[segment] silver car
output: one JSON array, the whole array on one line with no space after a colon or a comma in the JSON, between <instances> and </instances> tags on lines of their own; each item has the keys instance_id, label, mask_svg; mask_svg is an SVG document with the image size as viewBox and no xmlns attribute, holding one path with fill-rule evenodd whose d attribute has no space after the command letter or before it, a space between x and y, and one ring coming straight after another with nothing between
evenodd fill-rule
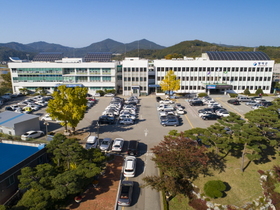
<instances>
[{"instance_id":1,"label":"silver car","mask_svg":"<svg viewBox=\"0 0 280 210\"><path fill-rule=\"evenodd\" d=\"M129 181L125 180L123 182L122 180L120 187L119 187L118 204L120 206L130 206L132 201L132 197L133 189L134 182L133 181Z\"/></svg>"},{"instance_id":2,"label":"silver car","mask_svg":"<svg viewBox=\"0 0 280 210\"><path fill-rule=\"evenodd\" d=\"M112 141L112 139L110 138L104 138L101 143L100 148L102 151L108 151L111 145Z\"/></svg>"}]
</instances>

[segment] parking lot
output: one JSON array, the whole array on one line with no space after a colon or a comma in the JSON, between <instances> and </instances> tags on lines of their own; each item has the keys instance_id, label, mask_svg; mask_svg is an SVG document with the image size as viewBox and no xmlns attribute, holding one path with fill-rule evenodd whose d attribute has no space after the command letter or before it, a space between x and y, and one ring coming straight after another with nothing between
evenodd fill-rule
<instances>
[{"instance_id":1,"label":"parking lot","mask_svg":"<svg viewBox=\"0 0 280 210\"><path fill-rule=\"evenodd\" d=\"M133 125L123 125L116 121L112 124L102 124L98 126L98 120L105 108L111 102L111 97L98 97L97 103L87 111L83 120L77 126L76 130L81 130L92 135L98 136L99 139L110 138L112 139L119 138L126 140L122 151L120 154L124 155L128 144L126 143L130 140L135 140L139 141L136 173L135 177L124 178L135 182L135 192L133 195L133 199L132 206L128 209L160 209L161 204L159 194L155 191L148 188L141 188L143 177L153 175L158 173L157 169L152 160L153 154L150 149L158 144L170 130L174 130L183 131L197 127L205 128L217 122L214 120L203 120L198 115L198 110L207 107L205 106L190 106L188 100L190 99L182 98L176 99L176 102L185 107L186 112L184 115L180 115L181 121L180 126L167 126L165 127L160 124L157 108L159 104L156 100L154 95L145 97L141 97L138 106L137 119ZM233 105L226 102L230 98L225 95L213 95L211 97L229 111L237 113L244 118L245 113L252 110L251 108L243 103L239 105ZM48 131L64 130L62 126L55 122L49 122ZM24 97L19 98L14 98L5 104L1 109L2 112L5 106L12 104L15 104L24 99ZM41 109L32 113L41 117L46 113L44 108ZM46 127L41 121L41 127L42 131L45 131ZM272 101L275 97L265 97L268 101ZM82 139L82 142L85 143L86 139Z\"/></svg>"}]
</instances>

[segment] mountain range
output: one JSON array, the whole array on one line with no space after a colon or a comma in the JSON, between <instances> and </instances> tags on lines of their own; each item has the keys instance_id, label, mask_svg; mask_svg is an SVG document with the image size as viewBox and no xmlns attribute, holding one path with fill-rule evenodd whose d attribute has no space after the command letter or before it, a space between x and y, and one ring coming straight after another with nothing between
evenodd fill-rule
<instances>
[{"instance_id":1,"label":"mountain range","mask_svg":"<svg viewBox=\"0 0 280 210\"><path fill-rule=\"evenodd\" d=\"M28 44L23 44L15 42L5 43L0 43L0 61L9 61L9 57L18 57L22 59L28 59L32 60L34 56L40 52L63 52L65 57L84 57L89 52L111 52L115 55L114 59L120 60L125 57L138 57L150 59L160 59L165 57L166 55L175 53L190 57L196 57L201 56L201 53L208 51L251 51L255 50L267 53L270 58L276 60L276 62L280 62L280 47L260 46L256 48L249 47L224 45L206 42L200 40L184 41L169 47L162 46L148 40L144 39L128 43L123 43L110 39L106 39L102 41L94 43L86 47L80 48L67 47L59 44L54 44L41 41Z\"/></svg>"}]
</instances>

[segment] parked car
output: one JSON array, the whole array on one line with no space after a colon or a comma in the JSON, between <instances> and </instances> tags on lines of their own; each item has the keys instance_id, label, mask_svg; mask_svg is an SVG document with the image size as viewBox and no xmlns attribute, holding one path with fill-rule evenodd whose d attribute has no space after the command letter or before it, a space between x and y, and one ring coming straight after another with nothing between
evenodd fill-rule
<instances>
[{"instance_id":1,"label":"parked car","mask_svg":"<svg viewBox=\"0 0 280 210\"><path fill-rule=\"evenodd\" d=\"M130 140L128 143L127 154L131 156L136 156L138 153L138 146L139 142L135 140Z\"/></svg>"},{"instance_id":2,"label":"parked car","mask_svg":"<svg viewBox=\"0 0 280 210\"><path fill-rule=\"evenodd\" d=\"M112 146L112 151L119 152L121 152L124 144L124 139L120 138L116 138L114 141L113 145Z\"/></svg>"},{"instance_id":3,"label":"parked car","mask_svg":"<svg viewBox=\"0 0 280 210\"><path fill-rule=\"evenodd\" d=\"M98 137L96 136L89 136L87 139L86 145L86 149L97 148L99 141Z\"/></svg>"},{"instance_id":4,"label":"parked car","mask_svg":"<svg viewBox=\"0 0 280 210\"><path fill-rule=\"evenodd\" d=\"M14 109L12 107L8 106L6 106L5 109L7 111L14 111Z\"/></svg>"},{"instance_id":5,"label":"parked car","mask_svg":"<svg viewBox=\"0 0 280 210\"><path fill-rule=\"evenodd\" d=\"M201 117L203 118L201 119L206 120L216 120L221 118L221 117L215 114L209 114Z\"/></svg>"},{"instance_id":6,"label":"parked car","mask_svg":"<svg viewBox=\"0 0 280 210\"><path fill-rule=\"evenodd\" d=\"M51 118L50 116L51 115L47 113L47 114L44 115L41 119L41 121L55 121L59 123L63 121L56 120Z\"/></svg>"},{"instance_id":7,"label":"parked car","mask_svg":"<svg viewBox=\"0 0 280 210\"><path fill-rule=\"evenodd\" d=\"M176 113L179 115L184 115L185 113L186 112L182 109L176 109Z\"/></svg>"},{"instance_id":8,"label":"parked car","mask_svg":"<svg viewBox=\"0 0 280 210\"><path fill-rule=\"evenodd\" d=\"M119 119L122 119L120 120L125 119L129 119L136 120L136 116L131 114L123 114L119 116Z\"/></svg>"},{"instance_id":9,"label":"parked car","mask_svg":"<svg viewBox=\"0 0 280 210\"><path fill-rule=\"evenodd\" d=\"M258 103L252 100L250 101L245 103L245 105L250 106L256 105Z\"/></svg>"},{"instance_id":10,"label":"parked car","mask_svg":"<svg viewBox=\"0 0 280 210\"><path fill-rule=\"evenodd\" d=\"M136 157L134 156L128 156L125 158L124 169L124 177L133 177L135 176L136 168Z\"/></svg>"},{"instance_id":11,"label":"parked car","mask_svg":"<svg viewBox=\"0 0 280 210\"><path fill-rule=\"evenodd\" d=\"M190 106L202 106L205 104L200 100L193 100L189 102Z\"/></svg>"},{"instance_id":12,"label":"parked car","mask_svg":"<svg viewBox=\"0 0 280 210\"><path fill-rule=\"evenodd\" d=\"M114 124L115 120L115 118L113 117L111 117L107 115L103 115L99 117L98 123L101 124Z\"/></svg>"},{"instance_id":13,"label":"parked car","mask_svg":"<svg viewBox=\"0 0 280 210\"><path fill-rule=\"evenodd\" d=\"M238 101L243 102L248 102L252 100L251 98L244 96L238 96L237 99Z\"/></svg>"},{"instance_id":14,"label":"parked car","mask_svg":"<svg viewBox=\"0 0 280 210\"><path fill-rule=\"evenodd\" d=\"M157 96L156 99L157 102L159 102L163 99L161 97Z\"/></svg>"},{"instance_id":15,"label":"parked car","mask_svg":"<svg viewBox=\"0 0 280 210\"><path fill-rule=\"evenodd\" d=\"M101 96L100 93L96 93L92 95L95 97L100 97Z\"/></svg>"},{"instance_id":16,"label":"parked car","mask_svg":"<svg viewBox=\"0 0 280 210\"><path fill-rule=\"evenodd\" d=\"M36 138L40 137L44 135L44 132L42 131L27 131L27 132L21 135L21 140L27 140L31 138Z\"/></svg>"},{"instance_id":17,"label":"parked car","mask_svg":"<svg viewBox=\"0 0 280 210\"><path fill-rule=\"evenodd\" d=\"M114 97L116 95L112 93L108 93L103 96L108 97Z\"/></svg>"},{"instance_id":18,"label":"parked car","mask_svg":"<svg viewBox=\"0 0 280 210\"><path fill-rule=\"evenodd\" d=\"M119 206L130 206L132 201L133 187L134 184L133 181L131 181L123 180L121 183L119 188L118 203Z\"/></svg>"},{"instance_id":19,"label":"parked car","mask_svg":"<svg viewBox=\"0 0 280 210\"><path fill-rule=\"evenodd\" d=\"M103 151L108 151L109 150L112 143L112 139L110 138L104 138L101 143L100 145L100 149Z\"/></svg>"},{"instance_id":20,"label":"parked car","mask_svg":"<svg viewBox=\"0 0 280 210\"><path fill-rule=\"evenodd\" d=\"M265 107L264 106L258 103L257 104L250 107L253 109L257 109L261 107Z\"/></svg>"},{"instance_id":21,"label":"parked car","mask_svg":"<svg viewBox=\"0 0 280 210\"><path fill-rule=\"evenodd\" d=\"M179 121L177 117L174 117L170 118L172 117L167 117L167 119L165 120L161 120L161 122L160 122L162 126L175 126L175 127L179 125Z\"/></svg>"},{"instance_id":22,"label":"parked car","mask_svg":"<svg viewBox=\"0 0 280 210\"><path fill-rule=\"evenodd\" d=\"M209 111L213 112L213 109L211 108L206 108L198 110L198 113L203 113L201 112Z\"/></svg>"},{"instance_id":23,"label":"parked car","mask_svg":"<svg viewBox=\"0 0 280 210\"><path fill-rule=\"evenodd\" d=\"M231 99L227 101L229 104L237 105L241 105L240 104L239 100L235 99Z\"/></svg>"},{"instance_id":24,"label":"parked car","mask_svg":"<svg viewBox=\"0 0 280 210\"><path fill-rule=\"evenodd\" d=\"M128 125L134 124L134 121L132 119L128 118L124 119L122 119L118 122L121 124Z\"/></svg>"},{"instance_id":25,"label":"parked car","mask_svg":"<svg viewBox=\"0 0 280 210\"><path fill-rule=\"evenodd\" d=\"M221 112L220 111L219 116L223 117L227 117L231 115L230 114L228 111L223 111L225 112Z\"/></svg>"}]
</instances>

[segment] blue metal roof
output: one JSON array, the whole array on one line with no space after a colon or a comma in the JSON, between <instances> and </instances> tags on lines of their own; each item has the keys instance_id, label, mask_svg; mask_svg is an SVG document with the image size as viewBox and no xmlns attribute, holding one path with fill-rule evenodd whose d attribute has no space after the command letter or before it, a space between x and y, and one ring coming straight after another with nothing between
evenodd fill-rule
<instances>
[{"instance_id":1,"label":"blue metal roof","mask_svg":"<svg viewBox=\"0 0 280 210\"><path fill-rule=\"evenodd\" d=\"M265 53L258 51L254 52L256 51L208 51L206 52L208 55L210 60L270 60L270 58Z\"/></svg>"},{"instance_id":2,"label":"blue metal roof","mask_svg":"<svg viewBox=\"0 0 280 210\"><path fill-rule=\"evenodd\" d=\"M38 147L25 146L21 145L9 144L4 143L0 143L0 174L1 174L13 167L27 158L34 154L40 150Z\"/></svg>"}]
</instances>

